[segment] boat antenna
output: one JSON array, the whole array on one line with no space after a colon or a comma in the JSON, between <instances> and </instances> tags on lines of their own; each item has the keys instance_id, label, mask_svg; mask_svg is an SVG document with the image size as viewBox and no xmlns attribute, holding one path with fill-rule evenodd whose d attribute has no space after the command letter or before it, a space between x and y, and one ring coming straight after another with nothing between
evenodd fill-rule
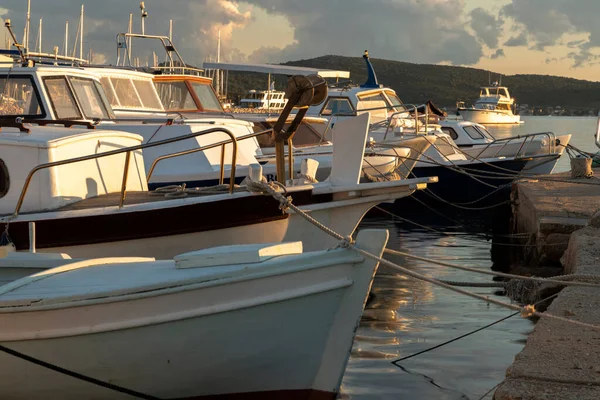
<instances>
[{"instance_id":1,"label":"boat antenna","mask_svg":"<svg viewBox=\"0 0 600 400\"><path fill-rule=\"evenodd\" d=\"M378 81L373 67L370 61L368 52L369 51L365 50L363 57L365 60L367 67L368 76L367 80L364 84L359 87L363 88L377 88L381 87L381 86Z\"/></svg>"},{"instance_id":2,"label":"boat antenna","mask_svg":"<svg viewBox=\"0 0 600 400\"><path fill-rule=\"evenodd\" d=\"M21 58L23 65L27 65L27 60L25 55L23 51L23 45L18 43L18 42L14 33L12 29L11 21L10 19L6 19L4 25L7 29L13 41L14 45L17 49Z\"/></svg>"}]
</instances>

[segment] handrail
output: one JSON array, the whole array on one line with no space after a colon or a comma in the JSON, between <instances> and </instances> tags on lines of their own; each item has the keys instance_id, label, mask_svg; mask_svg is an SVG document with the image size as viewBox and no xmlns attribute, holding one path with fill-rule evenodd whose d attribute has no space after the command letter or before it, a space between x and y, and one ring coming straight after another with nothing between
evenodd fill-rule
<instances>
[{"instance_id":1,"label":"handrail","mask_svg":"<svg viewBox=\"0 0 600 400\"><path fill-rule=\"evenodd\" d=\"M33 175L40 170L58 166L96 159L124 153L130 153L130 152L172 143L205 135L217 132L221 132L230 136L235 149L237 149L237 140L231 131L220 127L176 137L150 143L146 143L138 145L80 157L41 164L33 168L29 173L26 179L14 212L13 217L17 217L22 205ZM123 182L120 195L120 207L122 207L125 197L126 185L128 169L128 160L126 160ZM232 172L229 190L232 194L235 182L235 162L236 150L232 155Z\"/></svg>"},{"instance_id":2,"label":"handrail","mask_svg":"<svg viewBox=\"0 0 600 400\"><path fill-rule=\"evenodd\" d=\"M515 136L506 138L494 139L494 141L486 144L479 153L474 157L479 158L493 145L496 145L502 142L505 142L503 146L495 152L494 157L496 157L509 143L514 141L523 139L523 141L517 152L514 154L515 158L519 157L524 147L526 148L521 157L524 157L528 148L534 141L537 136L544 136L548 138L548 154L552 154L554 151L556 143L556 135L552 132L539 132L528 134ZM529 144L525 147L526 142L529 141Z\"/></svg>"}]
</instances>

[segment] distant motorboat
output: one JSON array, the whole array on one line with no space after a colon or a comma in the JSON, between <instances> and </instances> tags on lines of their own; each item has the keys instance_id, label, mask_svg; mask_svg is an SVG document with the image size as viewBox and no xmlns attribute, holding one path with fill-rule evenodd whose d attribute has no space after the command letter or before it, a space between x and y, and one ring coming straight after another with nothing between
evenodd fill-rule
<instances>
[{"instance_id":1,"label":"distant motorboat","mask_svg":"<svg viewBox=\"0 0 600 400\"><path fill-rule=\"evenodd\" d=\"M480 96L476 101L472 107L466 107L463 101L457 104L457 114L461 116L463 120L475 122L481 124L520 124L525 122L520 120L520 115L513 114L514 98L511 98L507 87L501 86L496 81L493 85L480 87Z\"/></svg>"}]
</instances>

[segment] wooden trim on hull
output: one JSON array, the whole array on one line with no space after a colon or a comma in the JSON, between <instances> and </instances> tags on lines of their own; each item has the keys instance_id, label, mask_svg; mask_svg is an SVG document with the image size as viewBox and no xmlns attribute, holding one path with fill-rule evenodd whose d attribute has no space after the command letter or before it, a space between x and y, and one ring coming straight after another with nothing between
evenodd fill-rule
<instances>
[{"instance_id":1,"label":"wooden trim on hull","mask_svg":"<svg viewBox=\"0 0 600 400\"><path fill-rule=\"evenodd\" d=\"M246 197L236 198L148 210L129 212L118 211L110 214L40 220L36 220L36 247L40 249L84 245L194 233L257 224L285 219L290 216L279 209L279 203L268 195L256 195ZM29 221L23 220L9 223L9 235L17 250L29 250ZM333 195L313 195L311 189L292 193L296 205L316 204L332 201ZM7 223L0 223L0 232L5 229Z\"/></svg>"},{"instance_id":2,"label":"wooden trim on hull","mask_svg":"<svg viewBox=\"0 0 600 400\"><path fill-rule=\"evenodd\" d=\"M190 397L175 399L173 400L336 400L337 394L332 392L328 392L311 389L300 389L298 390L284 390L260 392L239 393L201 396L197 397Z\"/></svg>"}]
</instances>

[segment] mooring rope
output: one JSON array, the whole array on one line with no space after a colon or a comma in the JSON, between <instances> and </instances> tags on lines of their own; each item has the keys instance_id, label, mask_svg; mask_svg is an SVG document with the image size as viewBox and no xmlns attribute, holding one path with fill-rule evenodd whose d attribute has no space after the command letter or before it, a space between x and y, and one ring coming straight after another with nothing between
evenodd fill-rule
<instances>
[{"instance_id":1,"label":"mooring rope","mask_svg":"<svg viewBox=\"0 0 600 400\"><path fill-rule=\"evenodd\" d=\"M533 305L519 306L503 302L489 297L464 290L439 281L434 278L430 278L370 253L360 248L355 246L351 237L345 237L334 231L306 213L292 203L292 198L279 193L276 189L279 184L256 182L249 181L248 187L256 191L260 191L269 194L279 201L281 210L288 213L290 209L303 218L324 232L341 241L339 247L350 248L366 257L376 260L381 264L397 270L411 277L445 288L449 290L484 302L520 312L523 317L529 317L534 316L547 318L576 325L582 327L600 330L600 326L588 323L573 320L563 317L551 314L538 312ZM520 279L544 279L546 283L550 281L549 279L524 277L519 276ZM584 285L584 282L570 282L579 285ZM562 285L566 282L558 281Z\"/></svg>"},{"instance_id":2,"label":"mooring rope","mask_svg":"<svg viewBox=\"0 0 600 400\"><path fill-rule=\"evenodd\" d=\"M160 398L123 387L112 383L99 380L73 371L22 353L4 346L0 344L0 351L18 358L65 375L102 387L109 389L113 391L123 393L137 398L149 400L160 400Z\"/></svg>"},{"instance_id":3,"label":"mooring rope","mask_svg":"<svg viewBox=\"0 0 600 400\"><path fill-rule=\"evenodd\" d=\"M406 222L421 228L438 234L452 237L456 237L456 234L442 231L416 222L403 217L384 209L379 206L375 206L374 208L404 222ZM514 234L508 234L494 235L496 236L508 238L530 238L536 234L533 233L518 233ZM495 243L493 245L513 247L533 247L536 245L513 243ZM476 238L466 236L468 237L461 237L461 239L475 242L489 244L489 240ZM546 246L561 246L568 245L568 242L561 242L559 243L554 243L546 244ZM477 233L472 234L477 236Z\"/></svg>"}]
</instances>

